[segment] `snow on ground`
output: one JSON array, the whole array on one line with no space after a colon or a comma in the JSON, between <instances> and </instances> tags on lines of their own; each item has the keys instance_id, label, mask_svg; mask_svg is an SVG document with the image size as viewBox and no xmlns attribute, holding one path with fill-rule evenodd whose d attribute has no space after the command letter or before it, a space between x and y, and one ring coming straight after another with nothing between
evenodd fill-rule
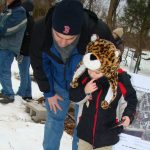
<instances>
[{"instance_id":1,"label":"snow on ground","mask_svg":"<svg viewBox=\"0 0 150 150\"><path fill-rule=\"evenodd\" d=\"M44 129L44 124L42 124L34 123L31 119L28 113L25 112L25 102L18 96L15 97L15 102L11 104L4 105L0 104L0 150L43 150L42 145ZM72 137L68 135L65 131L62 138L60 150L71 150L71 147ZM19 84L19 80L15 79L16 73L18 73L18 68L17 63L18 62L14 61L12 67L12 74L13 88L15 92L17 91ZM150 61L146 61L142 59L141 66L140 64L141 71L139 71L139 74L145 75L149 77L150 77L150 67L148 67L150 63ZM42 94L39 90L38 85L34 82L32 82L32 90L33 98L38 98L42 96ZM133 67L134 63L132 57L128 57L127 62L128 66L124 66L124 62L122 63L122 67L131 72L133 72ZM148 57L150 57L150 53L148 53ZM130 65L131 63L132 61L132 66ZM31 72L32 74L32 70L31 68ZM131 55L132 56L132 52Z\"/></svg>"},{"instance_id":2,"label":"snow on ground","mask_svg":"<svg viewBox=\"0 0 150 150\"><path fill-rule=\"evenodd\" d=\"M7 105L0 104L0 150L43 150L42 146L44 129L44 124L42 124L34 123L28 113L25 112L25 103L20 96L15 96L15 102ZM66 133L64 131L63 137L61 143L60 150L70 150L71 148L72 137ZM14 61L12 67L12 74L13 88L15 92L17 91L19 84L19 80L15 79L16 73L18 73L18 68L17 63L18 62ZM33 96L35 99L40 97L42 94L39 90L38 85L34 82L32 82Z\"/></svg>"},{"instance_id":3,"label":"snow on ground","mask_svg":"<svg viewBox=\"0 0 150 150\"><path fill-rule=\"evenodd\" d=\"M130 72L131 73L135 72L134 71L134 69L136 62L133 57L134 55L134 51L133 49L129 49L129 52L127 47L126 49L125 47L125 51L124 51L122 60L121 67ZM149 77L150 77L150 60L144 60L144 59L148 59L148 58L150 59L150 51L144 51L141 53L145 54L140 58L142 58L141 61L140 66L140 70L138 72L139 75L143 75ZM125 58L127 54L127 58L125 60Z\"/></svg>"}]
</instances>

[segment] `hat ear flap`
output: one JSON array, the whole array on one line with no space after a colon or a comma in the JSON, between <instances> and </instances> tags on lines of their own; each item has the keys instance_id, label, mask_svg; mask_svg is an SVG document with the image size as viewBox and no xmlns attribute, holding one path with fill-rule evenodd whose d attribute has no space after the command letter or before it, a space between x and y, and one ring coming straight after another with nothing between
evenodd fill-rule
<instances>
[{"instance_id":1,"label":"hat ear flap","mask_svg":"<svg viewBox=\"0 0 150 150\"><path fill-rule=\"evenodd\" d=\"M105 100L105 101L109 102L107 103L109 104L113 96L113 91L111 87L112 86L110 86L106 95Z\"/></svg>"},{"instance_id":2,"label":"hat ear flap","mask_svg":"<svg viewBox=\"0 0 150 150\"><path fill-rule=\"evenodd\" d=\"M112 79L111 77L111 80L108 79L110 86L107 93L105 97L105 99L106 100L102 101L101 106L103 109L108 109L108 108L111 103L112 102L113 102L116 97L117 93L117 88L118 78L116 75L116 77Z\"/></svg>"},{"instance_id":3,"label":"hat ear flap","mask_svg":"<svg viewBox=\"0 0 150 150\"><path fill-rule=\"evenodd\" d=\"M77 68L73 76L72 82L70 84L71 87L74 88L78 87L78 78L85 72L86 68L82 61L81 61L77 67Z\"/></svg>"}]
</instances>

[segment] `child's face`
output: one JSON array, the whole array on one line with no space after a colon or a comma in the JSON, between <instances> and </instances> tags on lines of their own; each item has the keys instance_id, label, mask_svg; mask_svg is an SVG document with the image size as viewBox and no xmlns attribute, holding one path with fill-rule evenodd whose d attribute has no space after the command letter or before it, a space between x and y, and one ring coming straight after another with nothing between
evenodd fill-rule
<instances>
[{"instance_id":1,"label":"child's face","mask_svg":"<svg viewBox=\"0 0 150 150\"><path fill-rule=\"evenodd\" d=\"M103 76L103 75L104 74L99 71L95 70L95 71L88 69L88 73L91 78L94 79L98 79Z\"/></svg>"}]
</instances>

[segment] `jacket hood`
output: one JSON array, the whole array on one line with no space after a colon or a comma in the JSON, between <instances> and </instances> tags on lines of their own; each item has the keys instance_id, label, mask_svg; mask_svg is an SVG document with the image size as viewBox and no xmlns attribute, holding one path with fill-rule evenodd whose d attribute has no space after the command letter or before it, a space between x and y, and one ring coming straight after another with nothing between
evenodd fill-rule
<instances>
[{"instance_id":1,"label":"jacket hood","mask_svg":"<svg viewBox=\"0 0 150 150\"><path fill-rule=\"evenodd\" d=\"M32 12L34 8L33 3L30 1L26 1L22 3L23 8L28 12Z\"/></svg>"},{"instance_id":2,"label":"jacket hood","mask_svg":"<svg viewBox=\"0 0 150 150\"><path fill-rule=\"evenodd\" d=\"M15 0L10 4L8 5L8 9L11 9L16 7L21 6L21 0Z\"/></svg>"}]
</instances>

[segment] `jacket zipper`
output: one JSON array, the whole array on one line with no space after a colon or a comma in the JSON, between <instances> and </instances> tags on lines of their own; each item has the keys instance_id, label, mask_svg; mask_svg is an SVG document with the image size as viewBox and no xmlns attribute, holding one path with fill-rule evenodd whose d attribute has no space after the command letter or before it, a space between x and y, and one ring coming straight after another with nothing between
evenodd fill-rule
<instances>
[{"instance_id":1,"label":"jacket zipper","mask_svg":"<svg viewBox=\"0 0 150 150\"><path fill-rule=\"evenodd\" d=\"M64 64L64 76L65 86L67 90L67 86L66 77L66 64Z\"/></svg>"},{"instance_id":2,"label":"jacket zipper","mask_svg":"<svg viewBox=\"0 0 150 150\"><path fill-rule=\"evenodd\" d=\"M93 133L92 137L93 135L93 140L92 138L93 142L92 140L93 145L92 143L93 147L94 149L94 144L95 140L94 142L95 138L96 125L97 123L98 112L99 108L98 110L99 106L98 108L100 99L102 92L102 88L98 94L96 101L96 112L94 116L94 122Z\"/></svg>"},{"instance_id":3,"label":"jacket zipper","mask_svg":"<svg viewBox=\"0 0 150 150\"><path fill-rule=\"evenodd\" d=\"M68 88L66 78L66 70L67 64L69 67L70 63L70 59L71 60L73 56L77 55L78 54L74 54L72 55L68 58L64 64L64 76L65 86L67 90Z\"/></svg>"},{"instance_id":4,"label":"jacket zipper","mask_svg":"<svg viewBox=\"0 0 150 150\"><path fill-rule=\"evenodd\" d=\"M69 62L70 62L70 58L68 58L64 64L64 75L65 87L67 90L67 86L66 75L66 68Z\"/></svg>"}]
</instances>

